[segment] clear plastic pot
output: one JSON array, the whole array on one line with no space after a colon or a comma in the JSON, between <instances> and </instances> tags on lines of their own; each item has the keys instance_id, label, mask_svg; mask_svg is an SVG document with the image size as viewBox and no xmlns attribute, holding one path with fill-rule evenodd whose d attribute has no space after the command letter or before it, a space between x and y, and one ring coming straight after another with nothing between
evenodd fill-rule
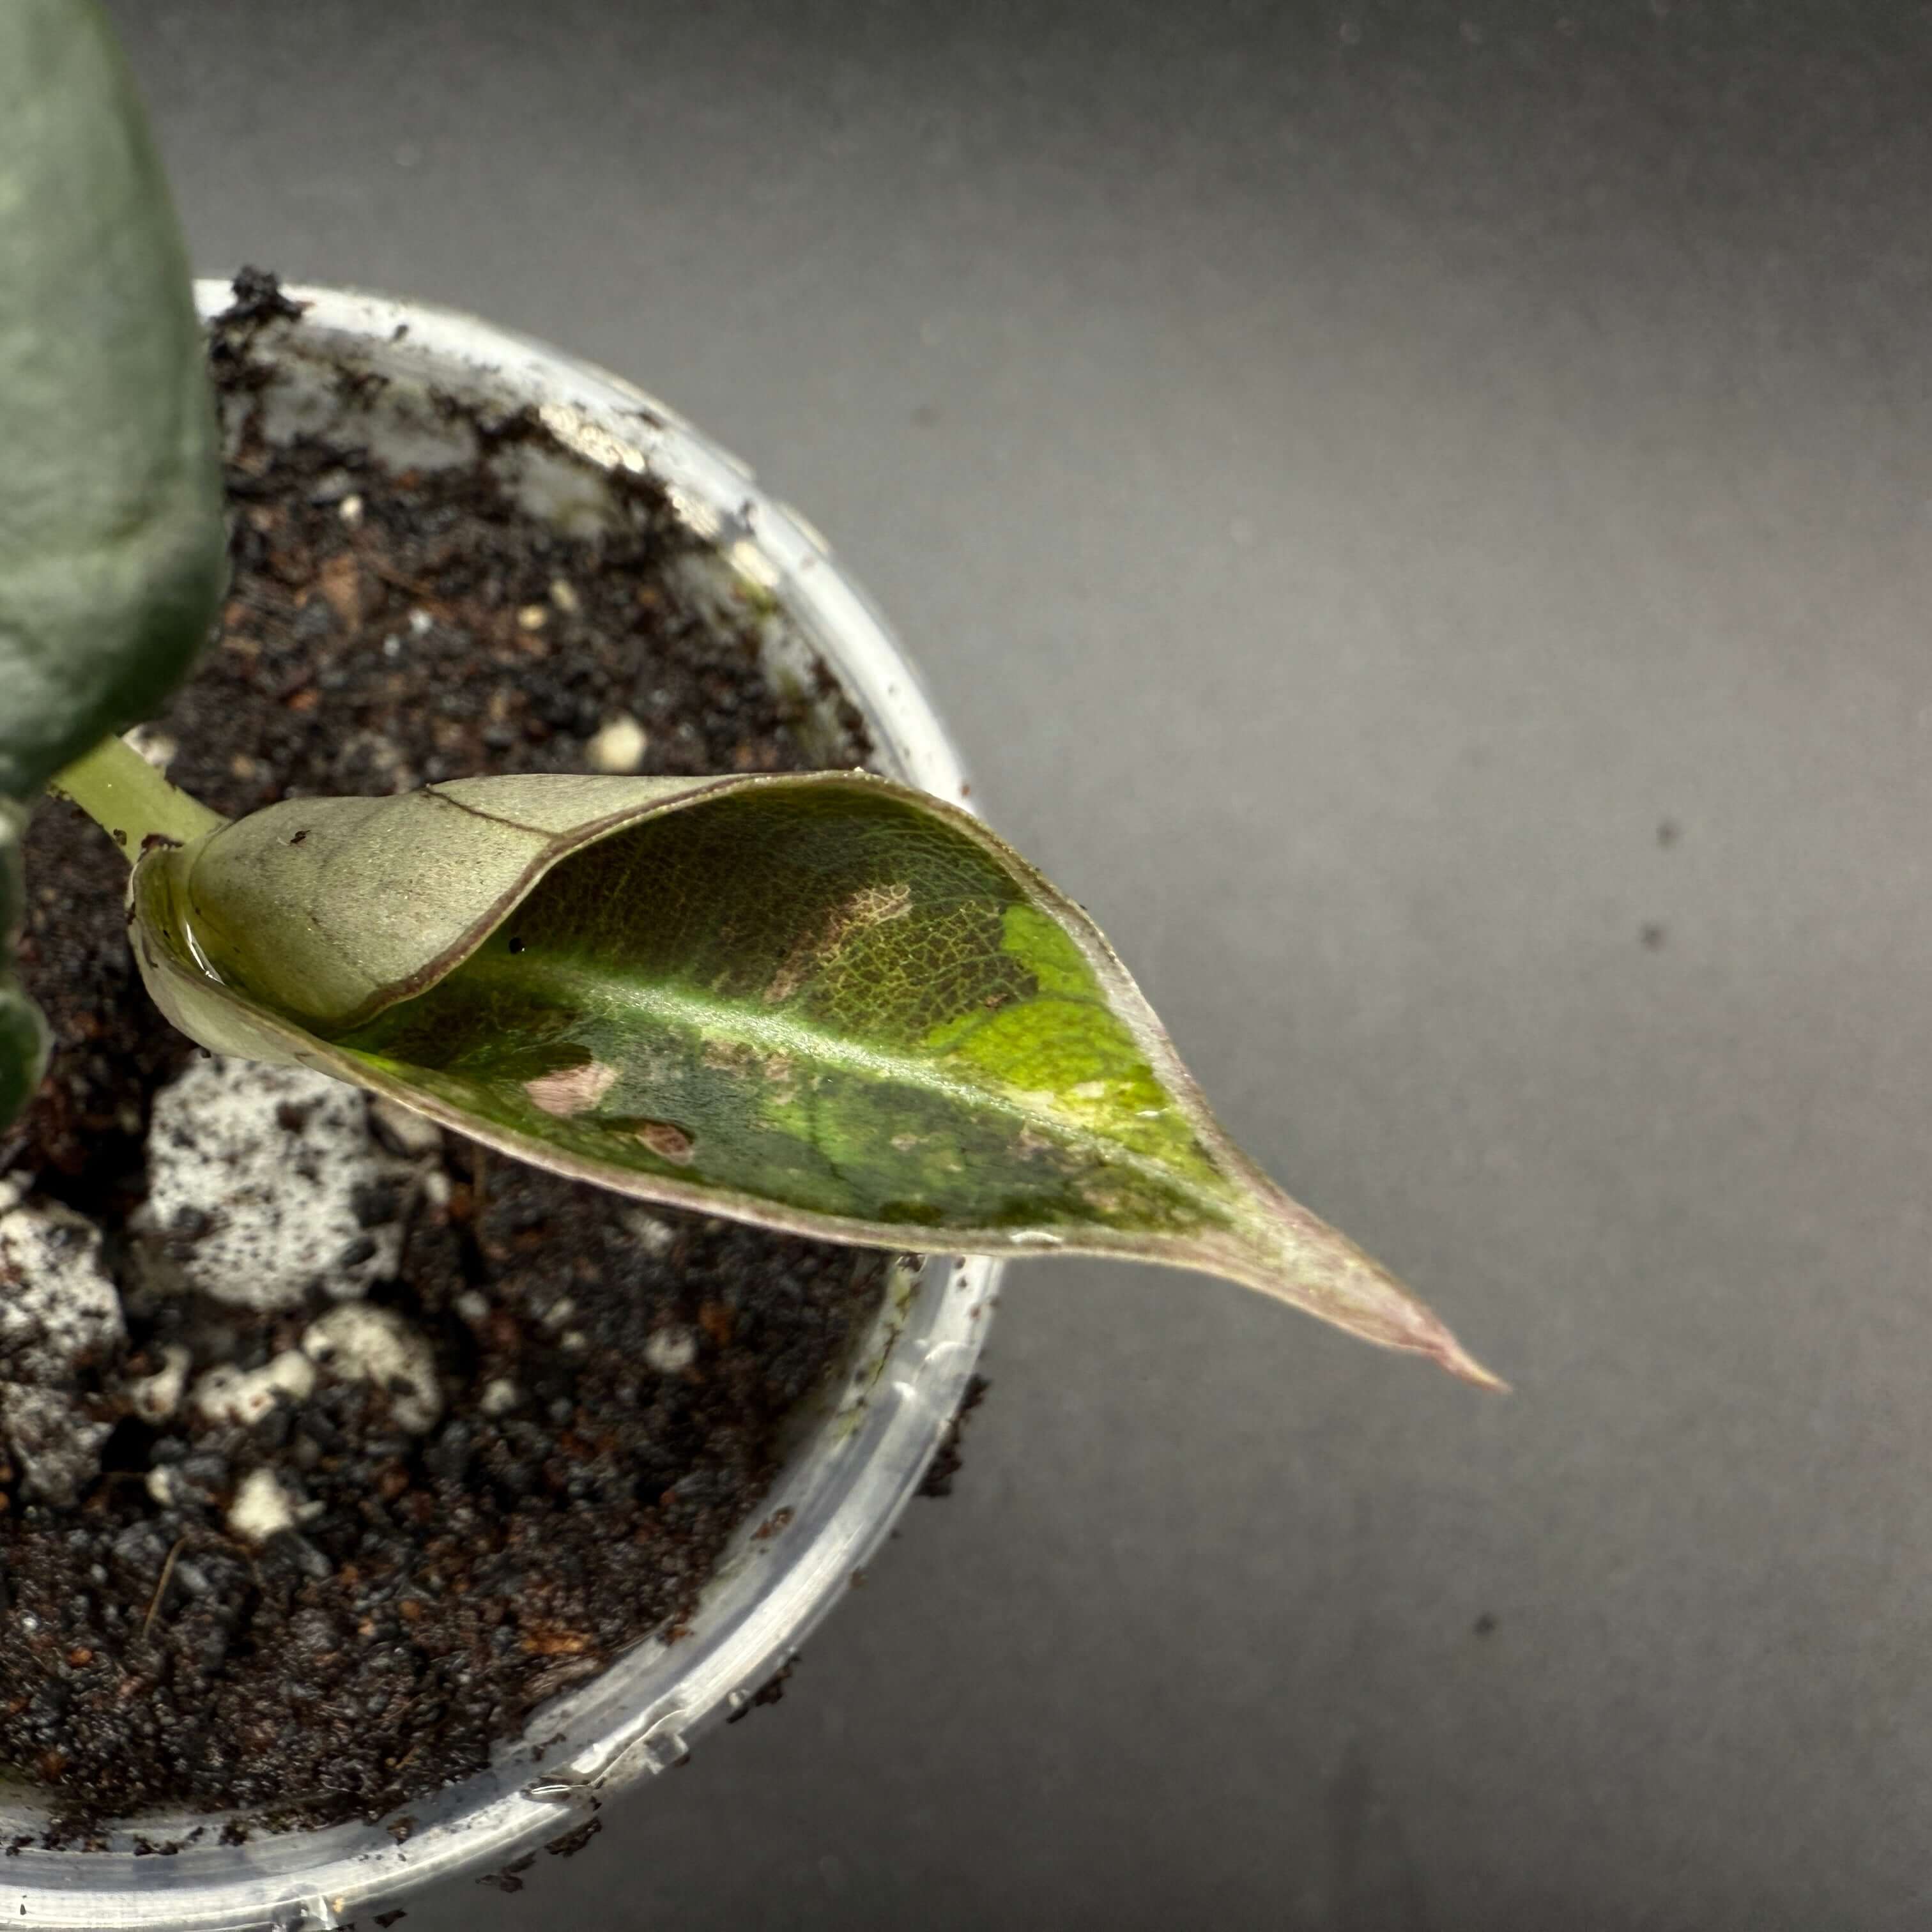
<instances>
[{"instance_id":1,"label":"clear plastic pot","mask_svg":"<svg viewBox=\"0 0 1932 1932\"><path fill-rule=\"evenodd\" d=\"M754 1523L745 1526L679 1641L640 1646L595 1680L546 1706L488 1772L411 1805L415 1826L400 1844L382 1825L279 1832L261 1827L231 1847L206 1818L156 1815L130 1822L102 1852L21 1852L0 1868L0 1924L70 1928L155 1927L176 1932L308 1931L368 1917L420 1886L499 1865L577 1828L597 1802L677 1762L694 1736L739 1707L784 1664L880 1544L911 1494L958 1408L980 1348L1000 1270L988 1260L937 1258L896 1274L880 1316L836 1391L797 1420L784 1468ZM299 287L304 320L266 328L255 352L277 370L268 413L271 436L328 420L394 457L428 464L464 454L466 432L439 396L503 412L528 406L584 464L530 459L521 475L526 500L560 522L596 520L610 496L604 476L625 469L661 482L690 526L716 548L692 572L692 591L758 613L772 674L807 694L820 661L866 718L882 770L950 800L966 795L961 765L914 673L884 623L803 518L760 492L749 470L641 391L536 343L449 310L348 292ZM34 1832L44 1820L28 1792L0 1796L0 1838ZM199 1824L209 1828L173 1856L136 1856L134 1840L184 1838ZM208 280L197 289L205 315L227 306L227 285Z\"/></svg>"}]
</instances>

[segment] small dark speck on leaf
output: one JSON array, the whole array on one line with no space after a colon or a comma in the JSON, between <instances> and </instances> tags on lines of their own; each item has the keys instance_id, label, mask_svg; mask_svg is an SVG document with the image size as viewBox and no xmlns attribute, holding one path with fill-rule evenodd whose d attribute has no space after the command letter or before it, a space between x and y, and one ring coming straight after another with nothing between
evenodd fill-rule
<instances>
[{"instance_id":1,"label":"small dark speck on leaf","mask_svg":"<svg viewBox=\"0 0 1932 1932\"><path fill-rule=\"evenodd\" d=\"M520 937L511 936L507 941L507 950L512 955L521 954L526 949L526 941Z\"/></svg>"},{"instance_id":2,"label":"small dark speck on leaf","mask_svg":"<svg viewBox=\"0 0 1932 1932\"><path fill-rule=\"evenodd\" d=\"M1479 1637L1486 1637L1493 1634L1498 1628L1498 1619L1493 1613L1485 1612L1478 1616L1472 1626L1473 1634Z\"/></svg>"},{"instance_id":3,"label":"small dark speck on leaf","mask_svg":"<svg viewBox=\"0 0 1932 1932\"><path fill-rule=\"evenodd\" d=\"M298 845L304 842L308 835L308 830L305 828L298 830L292 836L288 842L292 845Z\"/></svg>"},{"instance_id":4,"label":"small dark speck on leaf","mask_svg":"<svg viewBox=\"0 0 1932 1932\"><path fill-rule=\"evenodd\" d=\"M1647 922L1640 929L1641 944L1648 950L1655 951L1661 949L1666 942L1666 928L1663 923L1658 922Z\"/></svg>"},{"instance_id":5,"label":"small dark speck on leaf","mask_svg":"<svg viewBox=\"0 0 1932 1932\"><path fill-rule=\"evenodd\" d=\"M116 845L124 848L127 843L127 834L124 829L117 827L113 830L111 835Z\"/></svg>"}]
</instances>

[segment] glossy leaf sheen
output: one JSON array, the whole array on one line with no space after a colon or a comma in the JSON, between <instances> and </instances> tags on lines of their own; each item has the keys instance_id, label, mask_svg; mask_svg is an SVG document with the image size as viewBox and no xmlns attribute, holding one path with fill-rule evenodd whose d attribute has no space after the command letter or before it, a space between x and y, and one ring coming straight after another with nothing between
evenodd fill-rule
<instances>
[{"instance_id":1,"label":"glossy leaf sheen","mask_svg":"<svg viewBox=\"0 0 1932 1932\"><path fill-rule=\"evenodd\" d=\"M101 735L152 712L206 635L226 570L218 442L184 251L162 172L124 62L93 0L6 0L0 6L0 793L23 799Z\"/></svg>"},{"instance_id":2,"label":"glossy leaf sheen","mask_svg":"<svg viewBox=\"0 0 1932 1932\"><path fill-rule=\"evenodd\" d=\"M302 1061L390 1094L523 1157L629 1192L810 1232L893 1246L991 1252L1057 1248L1170 1262L1232 1276L1384 1344L1417 1349L1481 1378L1442 1326L1374 1263L1278 1190L1226 1139L1130 979L1087 916L974 818L915 792L860 773L699 781L532 778L462 782L398 799L293 801L139 865L133 885L143 974L170 1016L214 1050Z\"/></svg>"}]
</instances>

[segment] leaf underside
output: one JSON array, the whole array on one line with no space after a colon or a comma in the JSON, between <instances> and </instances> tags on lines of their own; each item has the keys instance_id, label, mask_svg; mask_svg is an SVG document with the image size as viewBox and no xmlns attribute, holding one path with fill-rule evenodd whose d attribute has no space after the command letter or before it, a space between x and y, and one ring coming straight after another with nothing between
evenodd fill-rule
<instances>
[{"instance_id":1,"label":"leaf underside","mask_svg":"<svg viewBox=\"0 0 1932 1932\"><path fill-rule=\"evenodd\" d=\"M219 1051L280 1052L390 1094L523 1156L630 1192L836 1238L900 1246L998 1252L1055 1248L1171 1262L1232 1276L1368 1336L1482 1377L1438 1322L1376 1265L1273 1186L1216 1124L1149 1009L1090 921L974 819L916 793L864 775L828 773L661 788L616 824L598 781L561 780L596 836L560 855L556 812L531 812L544 780L475 781L437 790L457 812L397 801L301 802L272 808L182 854L150 855L135 875L146 974L183 1024ZM456 909L414 971L394 952L394 926L358 934L352 877L394 878L399 853L469 884L482 909L458 936ZM302 958L320 952L383 960L404 996L366 995L345 1018L290 1017ZM547 860L520 865L506 824L530 831L512 807L542 819ZM380 804L412 828L408 842L382 834ZM327 906L304 896L309 877L326 884ZM214 992L196 951L228 984ZM334 838L328 804L347 806Z\"/></svg>"}]
</instances>

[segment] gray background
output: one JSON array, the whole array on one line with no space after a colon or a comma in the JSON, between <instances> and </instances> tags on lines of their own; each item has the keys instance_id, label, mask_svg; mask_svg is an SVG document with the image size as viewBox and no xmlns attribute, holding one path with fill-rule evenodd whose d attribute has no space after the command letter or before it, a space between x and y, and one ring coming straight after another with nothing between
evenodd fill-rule
<instances>
[{"instance_id":1,"label":"gray background","mask_svg":"<svg viewBox=\"0 0 1932 1932\"><path fill-rule=\"evenodd\" d=\"M1932 1910L1930 1001L1932 19L1904 6L1612 5L902 4L118 0L201 266L252 262L467 306L632 375L704 425L822 526L902 628L976 768L986 808L1109 928L1237 1135L1297 1190L1408 1274L1519 1390L1494 1400L1202 1280L1076 1262L1015 1271L958 1495L928 1504L808 1652L786 1703L716 1738L518 1898L457 1886L415 1904L406 1929L590 1925L1425 1928L1922 1927Z\"/></svg>"}]
</instances>

